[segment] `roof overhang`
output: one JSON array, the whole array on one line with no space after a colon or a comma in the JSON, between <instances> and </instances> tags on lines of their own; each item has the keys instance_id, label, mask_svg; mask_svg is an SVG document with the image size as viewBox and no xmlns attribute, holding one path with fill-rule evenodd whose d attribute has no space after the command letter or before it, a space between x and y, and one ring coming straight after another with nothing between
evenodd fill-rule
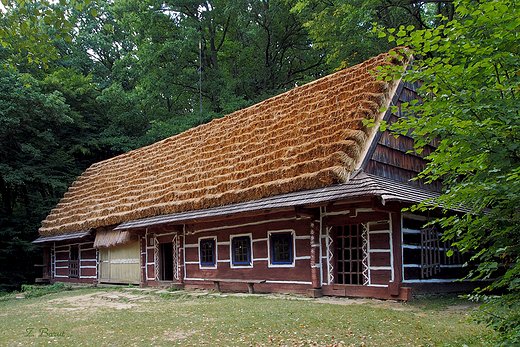
<instances>
[{"instance_id":1,"label":"roof overhang","mask_svg":"<svg viewBox=\"0 0 520 347\"><path fill-rule=\"evenodd\" d=\"M415 204L439 197L441 193L406 183L358 171L353 174L348 182L323 188L301 191L273 196L256 200L211 208L156 216L121 223L113 230L125 230L145 228L163 224L183 224L187 222L197 221L259 211L280 211L300 207L325 205L337 201L345 201L354 200L364 197L368 198L378 196L383 205L393 201L408 204ZM465 212L460 210L455 212Z\"/></svg>"},{"instance_id":2,"label":"roof overhang","mask_svg":"<svg viewBox=\"0 0 520 347\"><path fill-rule=\"evenodd\" d=\"M87 230L81 231L63 234L48 236L41 236L37 239L31 242L34 244L41 244L54 242L65 241L80 240L90 235L92 231L93 230L89 229Z\"/></svg>"}]
</instances>

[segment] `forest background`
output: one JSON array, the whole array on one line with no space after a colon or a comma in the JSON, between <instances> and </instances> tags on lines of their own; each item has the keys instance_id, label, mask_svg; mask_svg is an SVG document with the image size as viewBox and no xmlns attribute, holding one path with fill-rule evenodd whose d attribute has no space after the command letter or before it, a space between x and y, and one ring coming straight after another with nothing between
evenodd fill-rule
<instances>
[{"instance_id":1,"label":"forest background","mask_svg":"<svg viewBox=\"0 0 520 347\"><path fill-rule=\"evenodd\" d=\"M41 261L41 249L33 245L41 221L61 198L69 185L91 164L152 143L227 114L392 49L396 45L410 47L415 61L406 71L380 71L380 78L422 82L419 91L423 102L400 105L409 117L390 126L393 131L414 136L417 151L434 138L441 140L437 149L428 157L430 164L420 175L428 181L442 179L446 191L434 203L442 207L469 205L472 212L436 220L444 229L445 237L454 239L461 251L470 253L478 268L469 276L495 280L476 292L483 302L481 319L501 335L498 346L520 345L520 137L520 7L517 0L365 0L215 0L203 1L109 0L0 0L0 292L16 290L39 275L33 265ZM424 202L415 208L432 209Z\"/></svg>"},{"instance_id":2,"label":"forest background","mask_svg":"<svg viewBox=\"0 0 520 347\"><path fill-rule=\"evenodd\" d=\"M41 262L41 249L33 245L41 221L57 203L71 183L91 164L152 143L245 107L345 67L353 65L392 48L396 45L374 31L374 22L387 28L413 27L417 30L435 28L457 15L453 1L351 0L263 0L157 1L153 0L41 1L3 1L0 19L0 262L0 291L18 290L23 283L32 283L39 274L34 265Z\"/></svg>"}]
</instances>

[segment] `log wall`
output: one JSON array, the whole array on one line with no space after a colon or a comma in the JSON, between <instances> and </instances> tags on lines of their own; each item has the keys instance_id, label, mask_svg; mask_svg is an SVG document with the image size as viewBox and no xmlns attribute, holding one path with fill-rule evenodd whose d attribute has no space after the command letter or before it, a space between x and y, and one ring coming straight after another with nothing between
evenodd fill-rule
<instances>
[{"instance_id":1,"label":"log wall","mask_svg":"<svg viewBox=\"0 0 520 347\"><path fill-rule=\"evenodd\" d=\"M463 266L465 261L464 257L455 250L453 257L448 257L446 252L451 249L450 242L445 242L441 240L442 236L442 231L437 231L438 243L438 249L431 250L425 248L421 241L421 230L428 220L428 217L408 213L403 215L402 220L403 242L403 271L405 283L450 283L465 276L467 270ZM421 269L425 261L423 258L425 252L437 252L439 262L438 271L431 274L425 274Z\"/></svg>"},{"instance_id":2,"label":"log wall","mask_svg":"<svg viewBox=\"0 0 520 347\"><path fill-rule=\"evenodd\" d=\"M310 235L311 217L298 217L293 213L279 213L275 214L254 217L254 218L188 225L184 240L184 247L185 251L184 264L185 274L184 281L186 288L197 287L213 288L213 283L207 279L263 280L267 282L255 285L255 291L264 292L276 292L283 291L304 293L306 289L312 288L311 253L311 239ZM271 235L277 233L290 233L292 237L293 260L291 264L273 264L269 252ZM232 237L248 236L251 241L251 265L233 265L231 252L232 248ZM204 266L200 264L199 248L199 241L213 238L216 242L216 264L212 266ZM225 290L244 290L248 288L245 283L228 283L222 282L221 287Z\"/></svg>"},{"instance_id":3,"label":"log wall","mask_svg":"<svg viewBox=\"0 0 520 347\"><path fill-rule=\"evenodd\" d=\"M407 297L409 293L400 291L401 276L404 287L416 284L441 284L450 282L464 276L463 259L458 253L453 257L446 257L445 253L450 247L443 242L439 243L439 271L425 277L421 270L421 228L427 221L427 217L381 210L381 206L374 207L372 201L362 201L356 204L338 203L320 209L316 215L303 216L291 211L258 215L246 218L196 223L168 228L151 228L143 234L141 247L142 283L152 286L164 285L164 278L161 278L157 250L164 244L175 244L173 253L178 252L176 267L176 277L172 282L183 282L186 288L215 288L210 279L263 280L267 282L254 285L257 292L287 292L304 293L310 289L323 288L323 293L328 295L395 297L387 295L395 281L398 298ZM340 285L336 283L336 238L334 227L353 224L364 226L366 234L366 282L362 285ZM92 242L57 244L51 247L51 273L54 281L91 283L98 278L99 256ZM293 263L274 265L270 258L270 236L280 232L292 234ZM246 236L251 239L251 265L232 265L232 238ZM200 260L199 240L215 239L217 263L213 266L201 266ZM77 279L69 276L69 259L71 247L77 247L79 252L79 270ZM247 291L246 283L223 283L222 290ZM394 245L400 236L393 235L394 228L397 233L402 232L402 245ZM394 256L396 246L402 251L402 262Z\"/></svg>"},{"instance_id":4,"label":"log wall","mask_svg":"<svg viewBox=\"0 0 520 347\"><path fill-rule=\"evenodd\" d=\"M83 242L81 243L76 243L53 245L51 248L51 276L53 281L80 283L93 283L93 281L97 279L98 267L98 255L97 251L93 246L93 242ZM78 277L69 277L69 257L71 247L78 247L78 260L79 262Z\"/></svg>"}]
</instances>

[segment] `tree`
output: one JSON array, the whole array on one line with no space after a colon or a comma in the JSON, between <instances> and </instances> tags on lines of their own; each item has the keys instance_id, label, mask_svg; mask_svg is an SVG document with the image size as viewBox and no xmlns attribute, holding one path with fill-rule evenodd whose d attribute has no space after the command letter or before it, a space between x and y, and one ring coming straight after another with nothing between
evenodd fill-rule
<instances>
[{"instance_id":1,"label":"tree","mask_svg":"<svg viewBox=\"0 0 520 347\"><path fill-rule=\"evenodd\" d=\"M328 54L327 58L329 63L337 67L347 67L362 62L381 53L386 52L395 47L394 43L381 38L372 31L374 22L387 28L398 28L402 25L406 26L411 25L418 29L434 28L442 23L435 15L442 14L449 18L453 18L453 0L440 1L436 0L425 1L379 0L330 0L326 1L318 0L298 0L293 2L293 11L306 19L306 24L313 39L315 47L326 49Z\"/></svg>"},{"instance_id":2,"label":"tree","mask_svg":"<svg viewBox=\"0 0 520 347\"><path fill-rule=\"evenodd\" d=\"M467 205L470 213L445 217L436 221L446 230L445 237L454 240L461 251L473 253L472 259L479 263L478 268L469 274L470 278L492 279L492 283L478 289L477 293L488 303L483 306L483 320L500 333L500 345L520 345L520 98L520 5L514 0L483 1L461 0L456 2L456 20L441 19L447 23L434 29L416 30L411 26L383 31L378 36L387 36L392 42L409 47L415 58L411 69L404 71L383 71L381 78L391 78L393 73L411 82L421 81L420 91L423 101L402 106L412 114L405 120L390 127L398 134L412 132L414 138L417 151L434 138L441 139L438 148L428 158L431 162L419 176L429 181L442 180L445 190L441 197L414 207L422 210L437 207L447 208ZM394 52L398 57L407 52L403 47Z\"/></svg>"},{"instance_id":3,"label":"tree","mask_svg":"<svg viewBox=\"0 0 520 347\"><path fill-rule=\"evenodd\" d=\"M57 198L63 194L68 184L74 176L73 160L60 144L56 129L73 121L68 115L69 108L58 92L44 93L35 79L26 74L22 74L12 68L0 68L0 250L0 262L3 266L0 270L0 291L16 289L23 282L27 283L34 274L33 264L41 262L40 254L36 253L30 242L38 236L35 227L57 202Z\"/></svg>"},{"instance_id":4,"label":"tree","mask_svg":"<svg viewBox=\"0 0 520 347\"><path fill-rule=\"evenodd\" d=\"M62 0L58 1L61 6L55 6L52 1L45 0L29 1L20 1L2 0L0 8L0 45L4 48L10 48L27 59L29 63L34 63L45 67L52 60L57 59L56 53L56 49L53 43L55 39L63 39L69 42L71 41L69 34L74 25L68 20L66 10L62 7L68 3L69 8L74 7L80 10L88 11L93 0L74 0L68 1ZM92 10L92 15L96 14L95 10ZM52 31L46 30L53 27Z\"/></svg>"},{"instance_id":5,"label":"tree","mask_svg":"<svg viewBox=\"0 0 520 347\"><path fill-rule=\"evenodd\" d=\"M324 72L325 66L322 52L312 49L312 43L302 21L294 14L289 13L289 6L283 1L225 1L219 0L161 1L153 0L143 1L128 0L117 3L114 9L125 31L132 34L135 45L134 55L139 58L132 67L139 70L139 79L135 85L143 90L142 110L150 121L167 123L175 117L191 117L200 111L199 88L199 72L201 70L203 122L227 114L291 88L310 77L320 77Z\"/></svg>"},{"instance_id":6,"label":"tree","mask_svg":"<svg viewBox=\"0 0 520 347\"><path fill-rule=\"evenodd\" d=\"M134 63L134 59L129 59L135 47L135 43L129 40L130 35L122 28L121 24L115 17L114 9L115 5L113 1L97 0L89 5L89 10L72 7L68 4L60 7L69 13L68 21L74 25L75 30L69 33L70 41L56 39L54 43L57 48L57 56L56 65L73 69L78 73L91 76L93 82L97 83L100 88L104 89L115 83L124 84L126 90L132 89L135 78L127 73L128 67Z\"/></svg>"}]
</instances>

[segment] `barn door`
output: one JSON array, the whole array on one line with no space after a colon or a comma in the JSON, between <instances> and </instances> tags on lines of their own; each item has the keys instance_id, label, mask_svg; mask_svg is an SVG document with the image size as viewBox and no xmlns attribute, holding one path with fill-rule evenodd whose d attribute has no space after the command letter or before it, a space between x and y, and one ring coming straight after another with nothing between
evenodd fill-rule
<instances>
[{"instance_id":1,"label":"barn door","mask_svg":"<svg viewBox=\"0 0 520 347\"><path fill-rule=\"evenodd\" d=\"M69 252L68 267L68 276L71 278L78 278L79 276L79 247L77 246L70 246Z\"/></svg>"},{"instance_id":2,"label":"barn door","mask_svg":"<svg viewBox=\"0 0 520 347\"><path fill-rule=\"evenodd\" d=\"M106 248L101 248L99 253L100 259L100 281L119 283L140 283L140 267L139 246L139 242L134 242L132 243Z\"/></svg>"},{"instance_id":3,"label":"barn door","mask_svg":"<svg viewBox=\"0 0 520 347\"><path fill-rule=\"evenodd\" d=\"M109 248L100 248L99 251L99 280L102 281L109 281L110 279L110 263L109 252Z\"/></svg>"},{"instance_id":4,"label":"barn door","mask_svg":"<svg viewBox=\"0 0 520 347\"><path fill-rule=\"evenodd\" d=\"M361 285L365 283L365 276L364 271L366 266L363 265L364 255L365 254L363 236L363 229L362 224L351 224L353 225L336 226L336 239L335 248L336 270L335 283L340 284Z\"/></svg>"}]
</instances>

